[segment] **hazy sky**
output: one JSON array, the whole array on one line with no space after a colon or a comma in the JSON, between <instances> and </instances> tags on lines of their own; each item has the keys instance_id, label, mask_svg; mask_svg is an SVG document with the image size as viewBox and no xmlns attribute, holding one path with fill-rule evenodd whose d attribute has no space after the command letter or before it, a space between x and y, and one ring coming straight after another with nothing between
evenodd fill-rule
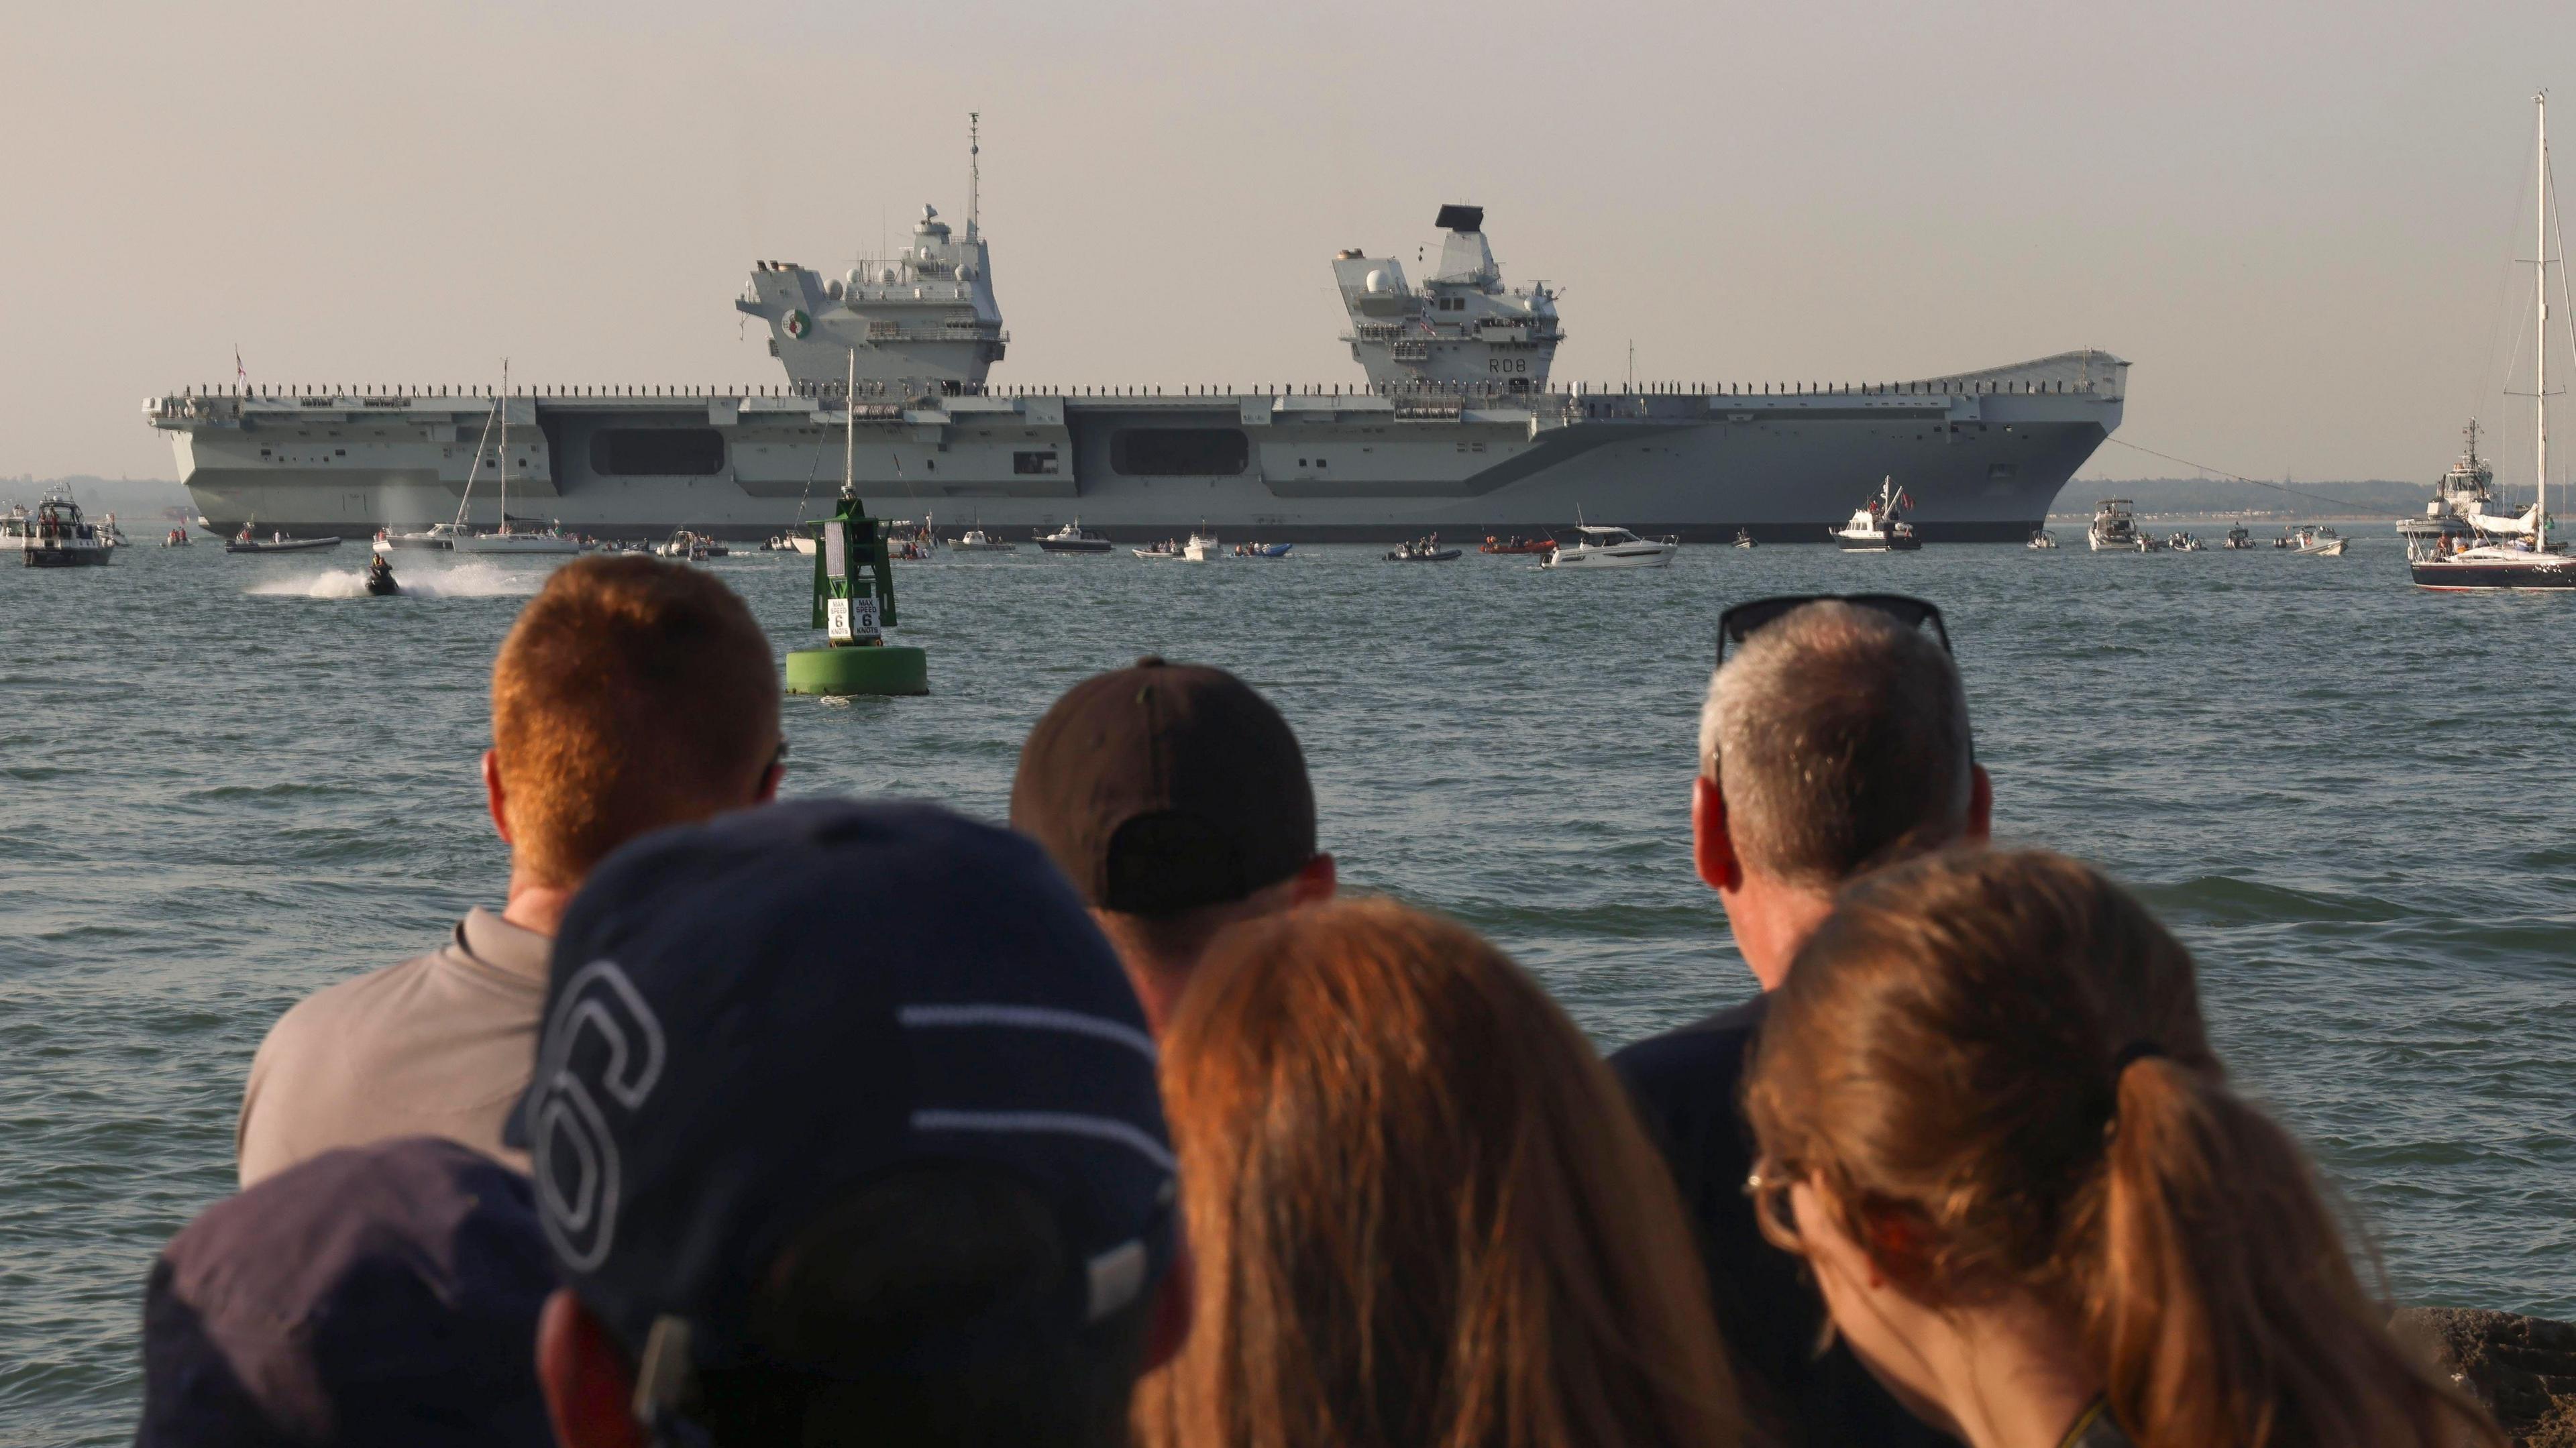
<instances>
[{"instance_id":1,"label":"hazy sky","mask_svg":"<svg viewBox=\"0 0 2576 1448\"><path fill-rule=\"evenodd\" d=\"M756 257L841 269L931 203L963 220L966 111L984 114L984 217L1012 347L997 382L1177 384L1353 380L1326 261L1345 245L1412 258L1442 201L1481 202L1506 277L1565 289L1560 379L1619 377L1633 339L1640 375L1688 380L1885 379L1996 364L2092 344L2135 362L2124 439L2255 476L2427 478L2446 465L2470 410L2505 424L2509 482L2527 480L2527 402L2505 403L2500 365L2528 300L2526 221L2532 91L2558 87L2561 172L2576 153L2576 4L2092 4L1386 4L956 3L86 4L11 4L0 27L0 473L175 475L168 444L139 420L147 394L231 378L237 344L255 382L487 383L505 353L526 382L745 383L779 376L729 305ZM2173 465L2109 446L2087 476L2173 476ZM2576 408L2558 426L2576 458Z\"/></svg>"}]
</instances>

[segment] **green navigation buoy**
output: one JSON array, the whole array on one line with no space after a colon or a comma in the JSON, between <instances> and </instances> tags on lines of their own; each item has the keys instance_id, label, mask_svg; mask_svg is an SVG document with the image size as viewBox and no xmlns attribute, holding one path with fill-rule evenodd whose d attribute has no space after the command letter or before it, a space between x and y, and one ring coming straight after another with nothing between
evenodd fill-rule
<instances>
[{"instance_id":1,"label":"green navigation buoy","mask_svg":"<svg viewBox=\"0 0 2576 1448\"><path fill-rule=\"evenodd\" d=\"M839 510L821 525L813 578L813 627L825 631L828 647L790 651L786 656L785 683L787 693L832 696L873 695L922 695L928 692L926 656L921 648L886 644L881 629L898 625L891 566L875 520L866 514L863 502L845 488Z\"/></svg>"}]
</instances>

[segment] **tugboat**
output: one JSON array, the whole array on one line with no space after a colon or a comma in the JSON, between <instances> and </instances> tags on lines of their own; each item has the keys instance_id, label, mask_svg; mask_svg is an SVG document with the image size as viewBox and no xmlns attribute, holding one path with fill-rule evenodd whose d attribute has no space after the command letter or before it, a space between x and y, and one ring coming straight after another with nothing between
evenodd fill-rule
<instances>
[{"instance_id":1,"label":"tugboat","mask_svg":"<svg viewBox=\"0 0 2576 1448\"><path fill-rule=\"evenodd\" d=\"M1432 562L1451 561L1462 557L1463 549L1453 546L1444 548L1439 545L1437 533L1419 539L1406 541L1384 555L1385 561L1406 562Z\"/></svg>"},{"instance_id":2,"label":"tugboat","mask_svg":"<svg viewBox=\"0 0 2576 1448\"><path fill-rule=\"evenodd\" d=\"M371 558L365 581L366 591L372 596L393 596L399 594L400 588L387 557L379 552Z\"/></svg>"},{"instance_id":3,"label":"tugboat","mask_svg":"<svg viewBox=\"0 0 2576 1448\"><path fill-rule=\"evenodd\" d=\"M113 546L99 525L86 521L77 503L65 492L48 492L33 512L12 505L0 514L0 546L20 549L25 567L103 566L113 561Z\"/></svg>"},{"instance_id":4,"label":"tugboat","mask_svg":"<svg viewBox=\"0 0 2576 1448\"><path fill-rule=\"evenodd\" d=\"M2138 547L2140 536L2136 530L2133 506L2128 499L2112 498L2098 501L2097 511L2088 528L2088 542L2092 551L2147 551Z\"/></svg>"},{"instance_id":5,"label":"tugboat","mask_svg":"<svg viewBox=\"0 0 2576 1448\"><path fill-rule=\"evenodd\" d=\"M1042 552L1065 554L1106 554L1113 551L1114 543L1104 535L1082 530L1078 519L1054 531L1034 530L1036 540Z\"/></svg>"},{"instance_id":6,"label":"tugboat","mask_svg":"<svg viewBox=\"0 0 2576 1448\"><path fill-rule=\"evenodd\" d=\"M1897 488L1891 476L1884 478L1878 494L1856 509L1844 527L1829 530L1829 534L1845 551L1909 551L1921 548L1920 540L1911 524L1902 520L1903 509L1913 506L1909 496Z\"/></svg>"},{"instance_id":7,"label":"tugboat","mask_svg":"<svg viewBox=\"0 0 2576 1448\"><path fill-rule=\"evenodd\" d=\"M1516 534L1499 539L1491 535L1487 536L1480 548L1480 553L1492 555L1508 555L1525 554L1546 555L1559 546L1551 534L1525 538Z\"/></svg>"},{"instance_id":8,"label":"tugboat","mask_svg":"<svg viewBox=\"0 0 2576 1448\"><path fill-rule=\"evenodd\" d=\"M2025 546L2031 550L2054 550L2059 546L2054 534L2044 527L2034 530Z\"/></svg>"},{"instance_id":9,"label":"tugboat","mask_svg":"<svg viewBox=\"0 0 2576 1448\"><path fill-rule=\"evenodd\" d=\"M1738 549L1751 549L1758 546L1758 542L1750 533L1748 529L1740 526L1733 539L1731 546Z\"/></svg>"},{"instance_id":10,"label":"tugboat","mask_svg":"<svg viewBox=\"0 0 2576 1448\"><path fill-rule=\"evenodd\" d=\"M1660 568L1669 566L1680 546L1678 538L1645 539L1624 528L1579 523L1574 530L1580 535L1577 543L1553 547L1543 560L1540 567L1550 569Z\"/></svg>"}]
</instances>

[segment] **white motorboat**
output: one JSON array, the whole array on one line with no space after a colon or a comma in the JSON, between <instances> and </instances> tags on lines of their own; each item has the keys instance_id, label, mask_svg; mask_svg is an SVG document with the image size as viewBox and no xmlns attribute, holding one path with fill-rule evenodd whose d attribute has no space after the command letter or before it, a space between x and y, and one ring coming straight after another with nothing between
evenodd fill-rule
<instances>
[{"instance_id":1,"label":"white motorboat","mask_svg":"<svg viewBox=\"0 0 2576 1448\"><path fill-rule=\"evenodd\" d=\"M1100 533L1083 531L1078 519L1053 531L1035 530L1035 538L1042 552L1069 554L1106 554L1114 550L1114 542Z\"/></svg>"},{"instance_id":2,"label":"white motorboat","mask_svg":"<svg viewBox=\"0 0 2576 1448\"><path fill-rule=\"evenodd\" d=\"M1131 550L1137 558L1149 561L1176 561L1183 557L1181 545L1168 539L1162 542Z\"/></svg>"},{"instance_id":3,"label":"white motorboat","mask_svg":"<svg viewBox=\"0 0 2576 1448\"><path fill-rule=\"evenodd\" d=\"M2344 556L2348 541L2330 527L2304 526L2291 531L2287 536L2287 547L2298 555L2336 557Z\"/></svg>"},{"instance_id":4,"label":"white motorboat","mask_svg":"<svg viewBox=\"0 0 2576 1448\"><path fill-rule=\"evenodd\" d=\"M714 557L728 556L730 551L725 545L705 535L685 529L675 531L671 538L655 546L653 550L659 556L702 562Z\"/></svg>"},{"instance_id":5,"label":"white motorboat","mask_svg":"<svg viewBox=\"0 0 2576 1448\"><path fill-rule=\"evenodd\" d=\"M974 527L947 545L952 550L965 553L1007 553L1015 551L1015 545L1009 542L992 539L979 527Z\"/></svg>"},{"instance_id":6,"label":"white motorboat","mask_svg":"<svg viewBox=\"0 0 2576 1448\"><path fill-rule=\"evenodd\" d=\"M1599 525L1578 524L1574 529L1579 539L1571 544L1560 543L1543 558L1540 567L1551 569L1661 568L1669 565L1681 546L1677 538L1645 539L1625 528Z\"/></svg>"},{"instance_id":7,"label":"white motorboat","mask_svg":"<svg viewBox=\"0 0 2576 1448\"><path fill-rule=\"evenodd\" d=\"M372 551L379 553L406 550L448 551L453 549L460 531L454 523L435 523L422 530L397 533L388 528L380 530L373 540Z\"/></svg>"},{"instance_id":8,"label":"white motorboat","mask_svg":"<svg viewBox=\"0 0 2576 1448\"><path fill-rule=\"evenodd\" d=\"M1738 549L1751 549L1758 546L1758 542L1747 528L1739 527L1732 541L1731 546Z\"/></svg>"},{"instance_id":9,"label":"white motorboat","mask_svg":"<svg viewBox=\"0 0 2576 1448\"><path fill-rule=\"evenodd\" d=\"M118 526L115 513L111 511L104 514L98 521L96 526L98 535L105 545L111 549L128 545L129 541Z\"/></svg>"},{"instance_id":10,"label":"white motorboat","mask_svg":"<svg viewBox=\"0 0 2576 1448\"><path fill-rule=\"evenodd\" d=\"M33 511L12 505L0 505L0 547L20 550L25 566L39 568L106 565L113 561L113 544L102 534L106 524L86 521L79 506L66 491L48 492Z\"/></svg>"},{"instance_id":11,"label":"white motorboat","mask_svg":"<svg viewBox=\"0 0 2576 1448\"><path fill-rule=\"evenodd\" d=\"M1439 543L1437 534L1433 533L1420 539L1408 540L1384 555L1385 561L1406 562L1435 562L1454 561L1462 556L1463 550L1456 546L1444 546Z\"/></svg>"},{"instance_id":12,"label":"white motorboat","mask_svg":"<svg viewBox=\"0 0 2576 1448\"><path fill-rule=\"evenodd\" d=\"M791 552L804 556L812 556L816 551L816 538L801 532L789 532L776 535L763 542L760 550L768 552Z\"/></svg>"},{"instance_id":13,"label":"white motorboat","mask_svg":"<svg viewBox=\"0 0 2576 1448\"><path fill-rule=\"evenodd\" d=\"M2025 547L2031 550L2054 550L2059 546L2054 534L2044 527L2033 531Z\"/></svg>"},{"instance_id":14,"label":"white motorboat","mask_svg":"<svg viewBox=\"0 0 2576 1448\"><path fill-rule=\"evenodd\" d=\"M1194 531L1182 547L1182 556L1185 561L1198 562L1213 561L1225 557L1219 541L1214 534L1202 531Z\"/></svg>"},{"instance_id":15,"label":"white motorboat","mask_svg":"<svg viewBox=\"0 0 2576 1448\"><path fill-rule=\"evenodd\" d=\"M2204 546L2194 535L2188 532L2177 532L2166 539L2166 546L2173 551L2181 552L2202 551Z\"/></svg>"},{"instance_id":16,"label":"white motorboat","mask_svg":"<svg viewBox=\"0 0 2576 1448\"><path fill-rule=\"evenodd\" d=\"M1887 477L1876 495L1857 508L1843 527L1829 530L1829 534L1845 551L1909 551L1921 548L1920 539L1911 524L1903 521L1902 513L1913 501Z\"/></svg>"},{"instance_id":17,"label":"white motorboat","mask_svg":"<svg viewBox=\"0 0 2576 1448\"><path fill-rule=\"evenodd\" d=\"M2110 498L2099 501L2095 515L2088 527L2088 543L2092 551L2152 551L2139 545L2144 541L2136 528L2133 506L2128 499Z\"/></svg>"}]
</instances>

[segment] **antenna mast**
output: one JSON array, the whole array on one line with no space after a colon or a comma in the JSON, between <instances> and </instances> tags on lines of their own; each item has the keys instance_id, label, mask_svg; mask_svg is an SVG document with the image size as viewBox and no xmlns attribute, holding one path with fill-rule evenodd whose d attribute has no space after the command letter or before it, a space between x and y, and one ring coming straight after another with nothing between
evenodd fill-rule
<instances>
[{"instance_id":1,"label":"antenna mast","mask_svg":"<svg viewBox=\"0 0 2576 1448\"><path fill-rule=\"evenodd\" d=\"M979 137L979 113L970 112L970 178L969 209L965 239L970 242L975 241L979 235L980 142Z\"/></svg>"}]
</instances>

